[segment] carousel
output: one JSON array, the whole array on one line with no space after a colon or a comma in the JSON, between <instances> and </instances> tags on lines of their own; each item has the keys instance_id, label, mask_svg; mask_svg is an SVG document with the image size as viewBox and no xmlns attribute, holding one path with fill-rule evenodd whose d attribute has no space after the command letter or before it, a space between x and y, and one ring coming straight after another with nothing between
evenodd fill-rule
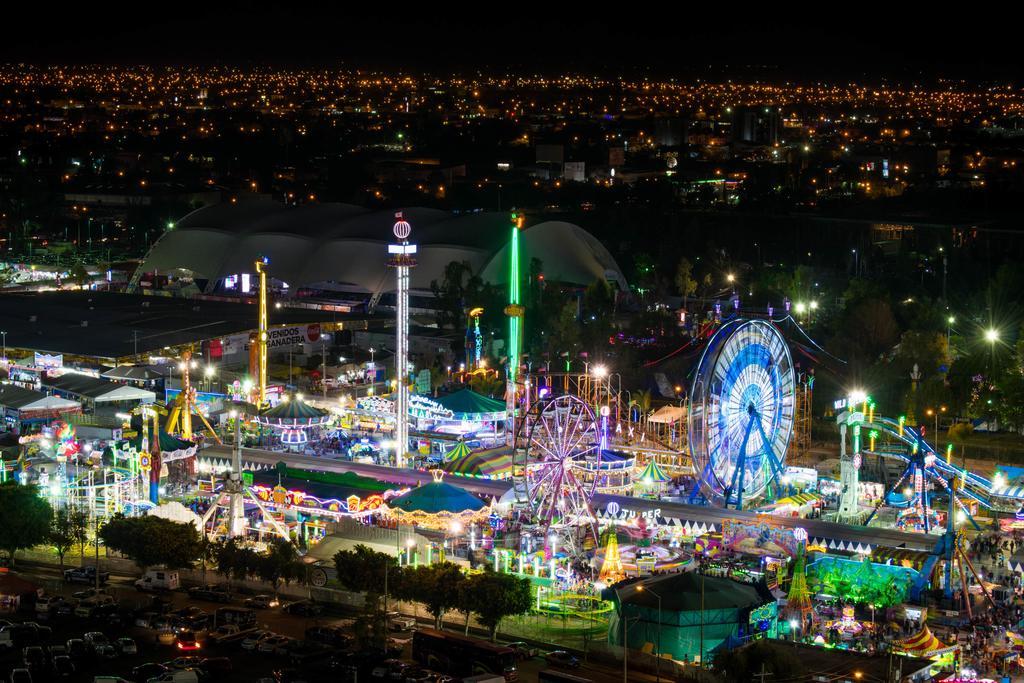
<instances>
[{"instance_id":1,"label":"carousel","mask_svg":"<svg viewBox=\"0 0 1024 683\"><path fill-rule=\"evenodd\" d=\"M431 470L433 481L413 489L387 502L387 515L393 518L400 524L409 524L435 530L458 531L469 529L470 525L485 522L491 514L490 507L480 499L461 488L443 481L445 473L441 470Z\"/></svg>"},{"instance_id":2,"label":"carousel","mask_svg":"<svg viewBox=\"0 0 1024 683\"><path fill-rule=\"evenodd\" d=\"M256 417L257 422L271 430L275 441L289 449L300 451L312 440L319 440L320 430L332 419L328 412L307 403L299 396L289 399L286 395L277 405L265 411Z\"/></svg>"}]
</instances>

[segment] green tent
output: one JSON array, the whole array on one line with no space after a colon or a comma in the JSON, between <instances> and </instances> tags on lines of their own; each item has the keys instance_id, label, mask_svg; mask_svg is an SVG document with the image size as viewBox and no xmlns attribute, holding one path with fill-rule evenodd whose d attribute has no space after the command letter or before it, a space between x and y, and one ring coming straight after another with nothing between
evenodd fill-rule
<instances>
[{"instance_id":1,"label":"green tent","mask_svg":"<svg viewBox=\"0 0 1024 683\"><path fill-rule=\"evenodd\" d=\"M672 479L663 470L653 458L638 476L635 481L643 485L662 484L668 483Z\"/></svg>"},{"instance_id":2,"label":"green tent","mask_svg":"<svg viewBox=\"0 0 1024 683\"><path fill-rule=\"evenodd\" d=\"M196 451L196 444L168 433L161 428L159 432L159 444L162 458L166 461L171 461L192 456ZM140 429L134 437L128 439L128 444L137 451L141 451L142 443L142 433Z\"/></svg>"},{"instance_id":3,"label":"green tent","mask_svg":"<svg viewBox=\"0 0 1024 683\"><path fill-rule=\"evenodd\" d=\"M453 412L455 419L482 422L506 419L506 404L502 401L496 400L482 395L470 389L464 389L453 393L439 396L434 400L444 408Z\"/></svg>"},{"instance_id":4,"label":"green tent","mask_svg":"<svg viewBox=\"0 0 1024 683\"><path fill-rule=\"evenodd\" d=\"M460 460L472 454L472 450L468 447L464 441L459 441L457 445L448 452L444 454L444 461L449 462Z\"/></svg>"},{"instance_id":5,"label":"green tent","mask_svg":"<svg viewBox=\"0 0 1024 683\"><path fill-rule=\"evenodd\" d=\"M694 661L701 652L702 633L705 661L713 649L732 638L748 639L755 634L771 635L776 632L777 602L765 586L739 583L731 579L706 576L693 572L682 572L650 578L609 591L616 599L616 608L610 620L608 637L611 644L622 645L622 620L624 615L629 624L628 637L629 647L640 650L649 643L656 647L660 637L662 652L677 660ZM643 590L636 590L642 584Z\"/></svg>"},{"instance_id":6,"label":"green tent","mask_svg":"<svg viewBox=\"0 0 1024 683\"><path fill-rule=\"evenodd\" d=\"M391 509L411 513L418 512L428 514L457 513L482 510L486 504L480 499L461 488L440 480L436 480L418 487L402 495L391 500L388 505Z\"/></svg>"},{"instance_id":7,"label":"green tent","mask_svg":"<svg viewBox=\"0 0 1024 683\"><path fill-rule=\"evenodd\" d=\"M326 411L308 404L297 397L290 400L280 402L275 406L265 411L258 416L257 421L263 424L274 426L311 426L324 423L329 419L329 415Z\"/></svg>"}]
</instances>

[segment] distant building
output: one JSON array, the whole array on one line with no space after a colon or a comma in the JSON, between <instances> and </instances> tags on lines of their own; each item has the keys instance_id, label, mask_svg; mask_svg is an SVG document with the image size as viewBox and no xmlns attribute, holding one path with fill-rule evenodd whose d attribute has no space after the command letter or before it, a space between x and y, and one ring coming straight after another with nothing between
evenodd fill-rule
<instances>
[{"instance_id":1,"label":"distant building","mask_svg":"<svg viewBox=\"0 0 1024 683\"><path fill-rule=\"evenodd\" d=\"M778 140L778 133L780 122L778 111L769 107L759 107L757 108L737 108L734 112L732 130L734 143L738 143L754 145L774 145Z\"/></svg>"}]
</instances>

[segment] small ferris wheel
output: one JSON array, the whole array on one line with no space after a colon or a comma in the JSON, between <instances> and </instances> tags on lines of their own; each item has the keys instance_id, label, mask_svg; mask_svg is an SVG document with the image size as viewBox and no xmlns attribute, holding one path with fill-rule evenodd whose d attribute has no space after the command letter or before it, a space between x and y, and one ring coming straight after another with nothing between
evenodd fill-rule
<instances>
[{"instance_id":1,"label":"small ferris wheel","mask_svg":"<svg viewBox=\"0 0 1024 683\"><path fill-rule=\"evenodd\" d=\"M513 469L517 479L517 489L528 504L534 521L544 530L545 536L550 532L558 532L568 536L591 535L596 542L596 517L590 503L598 480L584 475L584 466L598 468L601 460L600 431L595 413L587 403L573 395L563 395L555 398L539 400L530 407L520 424L513 454Z\"/></svg>"}]
</instances>

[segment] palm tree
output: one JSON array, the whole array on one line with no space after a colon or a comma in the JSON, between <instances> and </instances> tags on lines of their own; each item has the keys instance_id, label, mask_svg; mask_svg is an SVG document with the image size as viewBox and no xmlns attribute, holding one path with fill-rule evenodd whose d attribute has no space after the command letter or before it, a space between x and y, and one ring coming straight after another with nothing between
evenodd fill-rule
<instances>
[{"instance_id":1,"label":"palm tree","mask_svg":"<svg viewBox=\"0 0 1024 683\"><path fill-rule=\"evenodd\" d=\"M629 404L630 409L631 407L636 406L638 410L641 423L644 417L650 412L652 404L652 396L650 390L641 390L636 393L636 398L632 399Z\"/></svg>"}]
</instances>

